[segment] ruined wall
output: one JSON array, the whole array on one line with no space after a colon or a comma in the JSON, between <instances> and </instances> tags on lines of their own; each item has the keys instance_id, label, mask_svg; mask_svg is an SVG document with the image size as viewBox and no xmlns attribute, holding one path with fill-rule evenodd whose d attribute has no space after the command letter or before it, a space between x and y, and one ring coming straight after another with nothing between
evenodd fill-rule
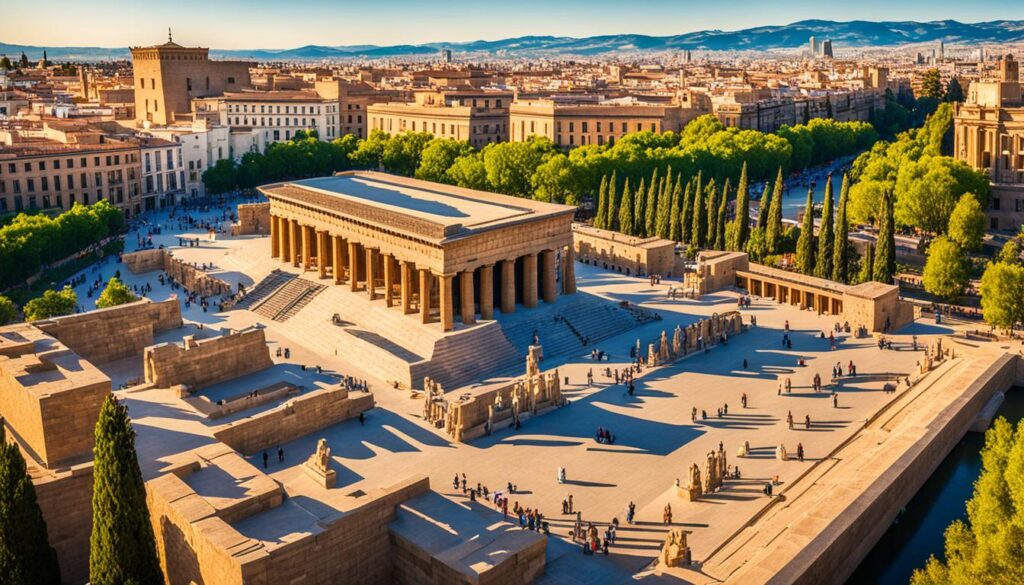
<instances>
[{"instance_id":1,"label":"ruined wall","mask_svg":"<svg viewBox=\"0 0 1024 585\"><path fill-rule=\"evenodd\" d=\"M150 249L134 252L121 254L121 262L134 274L140 274L158 270L163 270L167 255L167 251L163 249Z\"/></svg>"},{"instance_id":2,"label":"ruined wall","mask_svg":"<svg viewBox=\"0 0 1024 585\"><path fill-rule=\"evenodd\" d=\"M656 238L640 238L611 231L573 224L573 239L577 260L609 270L615 270L632 275L656 274L666 276L679 276L675 273L677 266L674 241Z\"/></svg>"},{"instance_id":3,"label":"ruined wall","mask_svg":"<svg viewBox=\"0 0 1024 585\"><path fill-rule=\"evenodd\" d=\"M62 581L65 585L76 585L88 581L89 544L92 522L92 510L91 506L93 475L93 465L91 461L54 474L33 474L33 481L39 506L46 522L49 542L56 549Z\"/></svg>"},{"instance_id":4,"label":"ruined wall","mask_svg":"<svg viewBox=\"0 0 1024 585\"><path fill-rule=\"evenodd\" d=\"M503 550L501 556L496 560L499 564L491 566L474 566L473 568L481 572L478 580L472 579L465 573L431 554L392 530L391 540L394 551L394 571L393 582L399 585L476 585L480 584L493 585L527 585L533 583L544 574L547 539L538 539L532 544L509 555L511 551Z\"/></svg>"},{"instance_id":5,"label":"ruined wall","mask_svg":"<svg viewBox=\"0 0 1024 585\"><path fill-rule=\"evenodd\" d=\"M342 421L352 418L373 407L373 396L369 392L353 396L339 386L313 391L295 398L279 408L261 413L223 425L214 431L214 437L244 454L251 455L272 446L285 443Z\"/></svg>"},{"instance_id":6,"label":"ruined wall","mask_svg":"<svg viewBox=\"0 0 1024 585\"><path fill-rule=\"evenodd\" d=\"M270 202L246 204L241 204L237 206L238 218L238 222L232 225L232 229L231 233L235 236L239 235L270 234Z\"/></svg>"},{"instance_id":7,"label":"ruined wall","mask_svg":"<svg viewBox=\"0 0 1024 585\"><path fill-rule=\"evenodd\" d=\"M179 302L175 296L164 301L154 302L148 299L142 299L133 303L35 322L33 324L62 343L88 361L100 364L141 354L146 347L153 344L154 334L166 330L181 327L182 321Z\"/></svg>"},{"instance_id":8,"label":"ruined wall","mask_svg":"<svg viewBox=\"0 0 1024 585\"><path fill-rule=\"evenodd\" d=\"M162 388L183 384L195 389L238 377L270 367L273 363L266 343L264 329L249 329L239 332L231 331L221 336L197 341L191 336L185 337L182 345L165 343L146 348L144 360L145 378L146 382Z\"/></svg>"},{"instance_id":9,"label":"ruined wall","mask_svg":"<svg viewBox=\"0 0 1024 585\"><path fill-rule=\"evenodd\" d=\"M203 270L174 257L169 249L155 249L123 254L122 261L130 271L136 274L159 270L165 272L187 290L205 296L215 296L233 293L231 285Z\"/></svg>"}]
</instances>

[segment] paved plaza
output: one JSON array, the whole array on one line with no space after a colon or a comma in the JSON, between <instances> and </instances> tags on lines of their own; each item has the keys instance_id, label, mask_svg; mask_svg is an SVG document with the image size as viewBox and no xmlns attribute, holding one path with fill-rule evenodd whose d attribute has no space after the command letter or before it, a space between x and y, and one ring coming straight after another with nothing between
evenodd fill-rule
<instances>
[{"instance_id":1,"label":"paved plaza","mask_svg":"<svg viewBox=\"0 0 1024 585\"><path fill-rule=\"evenodd\" d=\"M632 396L605 374L605 368L625 368L638 338L646 345L662 333L714 314L736 309L738 292L725 291L693 299L668 299L669 280L652 287L649 280L577 266L579 290L615 301L627 301L659 313L663 318L597 344L609 361L593 362L589 348L542 363L543 369L559 368L570 405L526 421L521 429L499 428L490 436L459 444L422 420L422 399L391 387L346 359L344 347L332 347L246 310L218 312L214 303L205 313L197 304L181 310L188 327L167 334L207 336L260 324L273 352L287 346L291 358L275 357L275 367L299 384L314 387L326 376L340 374L367 380L377 405L363 421L349 420L281 446L286 455L284 464L272 456L267 473L285 486L296 481L319 438L327 438L339 475L337 485L348 491L371 489L417 473L428 475L435 491L469 504L451 485L455 474L465 474L471 486L479 482L493 491L516 485L510 501L541 510L552 525L546 578L553 582L621 582L650 564L659 551L667 528L662 521L665 504L672 505L672 525L690 530L689 542L696 562L708 556L770 502L761 487L777 475L781 491L861 428L872 415L896 396L881 391L892 376L914 373L923 353L910 350L912 334L923 349L929 336L949 332L949 328L916 322L893 336L893 350L880 350L874 339L839 335L836 350L820 334L832 331L836 319L757 298L743 314L745 324L756 318L757 325L704 353L694 353L671 365L643 370ZM277 266L269 257L269 237L209 235L203 230L182 230L164 214L157 214L142 229L161 227L152 244L174 248L175 258L216 267L212 274L234 285L252 286ZM147 479L159 474L173 454L214 442L208 421L181 408L181 401L162 390L124 393L138 432L139 457ZM691 503L676 495L676 481L686 484L685 470L722 444L732 466L738 466L742 480L727 480L723 490ZM584 556L566 540L574 518L560 514L562 500L570 495L583 520L604 524L616 517L623 525L608 558ZM151 299L163 300L173 292L157 280L157 272L135 275L120 267L122 278L131 286L152 285ZM852 360L858 375L831 384L831 368L838 363L845 371ZM801 443L805 461L779 461L774 455L780 443L793 455ZM226 396L243 390L246 378L208 390ZM595 441L598 426L615 434L614 445ZM283 527L246 526L247 530L285 535ZM199 247L176 248L180 237L200 240ZM627 505L636 503L635 524L625 525ZM138 372L114 371L115 387ZM826 391L813 392L813 375L821 374ZM484 515L501 515L478 501L471 505ZM105 281L118 266L111 262L99 268ZM735 451L746 440L751 454L739 459ZM788 321L792 348L783 345L784 326ZM791 379L792 392L778 391L784 378ZM557 468L566 468L566 483L557 483ZM77 293L87 309L93 308L83 289ZM128 251L135 249L135 233L128 236ZM253 465L263 467L258 454L250 458ZM593 372L593 387L586 384L588 370ZM215 217L221 210L210 210L204 217Z\"/></svg>"}]
</instances>

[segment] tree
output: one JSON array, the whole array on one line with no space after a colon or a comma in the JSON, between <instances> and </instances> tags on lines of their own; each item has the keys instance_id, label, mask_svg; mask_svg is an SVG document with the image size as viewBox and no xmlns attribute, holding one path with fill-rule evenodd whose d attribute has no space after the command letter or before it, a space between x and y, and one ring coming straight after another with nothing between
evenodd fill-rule
<instances>
[{"instance_id":1,"label":"tree","mask_svg":"<svg viewBox=\"0 0 1024 585\"><path fill-rule=\"evenodd\" d=\"M606 217L604 221L604 229L614 230L617 220L617 213L619 202L617 193L617 171L613 170L609 181L606 205Z\"/></svg>"},{"instance_id":2,"label":"tree","mask_svg":"<svg viewBox=\"0 0 1024 585\"><path fill-rule=\"evenodd\" d=\"M767 225L772 191L770 185L766 182L763 192L759 201L758 217L756 226L764 229Z\"/></svg>"},{"instance_id":3,"label":"tree","mask_svg":"<svg viewBox=\"0 0 1024 585\"><path fill-rule=\"evenodd\" d=\"M575 205L579 203L577 199L577 189L573 188L574 178L574 170L572 165L564 154L557 153L550 156L537 167L530 179L533 190L533 198L536 200Z\"/></svg>"},{"instance_id":4,"label":"tree","mask_svg":"<svg viewBox=\"0 0 1024 585\"><path fill-rule=\"evenodd\" d=\"M694 195L692 205L692 223L690 233L690 243L698 247L704 247L706 238L707 222L706 218L707 212L707 207L704 190L713 189L713 181L710 181L708 185L702 188L699 180Z\"/></svg>"},{"instance_id":5,"label":"tree","mask_svg":"<svg viewBox=\"0 0 1024 585\"><path fill-rule=\"evenodd\" d=\"M923 282L925 290L943 299L952 301L959 297L969 280L968 266L961 247L955 242L945 236L940 236L933 241L928 248L926 262L923 273Z\"/></svg>"},{"instance_id":6,"label":"tree","mask_svg":"<svg viewBox=\"0 0 1024 585\"><path fill-rule=\"evenodd\" d=\"M138 298L120 279L113 277L108 281L108 284L97 300L96 304L97 308L107 308L129 303L136 301Z\"/></svg>"},{"instance_id":7,"label":"tree","mask_svg":"<svg viewBox=\"0 0 1024 585\"><path fill-rule=\"evenodd\" d=\"M5 440L4 429L0 425L0 575L4 584L17 585L59 585L60 575L56 552L49 543L46 523L38 504L35 490L24 459L17 444Z\"/></svg>"},{"instance_id":8,"label":"tree","mask_svg":"<svg viewBox=\"0 0 1024 585\"><path fill-rule=\"evenodd\" d=\"M481 157L478 153L471 153L459 157L451 167L446 171L447 182L464 188L482 190L488 190L490 187L487 177L487 173Z\"/></svg>"},{"instance_id":9,"label":"tree","mask_svg":"<svg viewBox=\"0 0 1024 585\"><path fill-rule=\"evenodd\" d=\"M833 257L834 235L833 198L832 179L830 174L826 181L821 224L818 235L818 246L815 267L815 274L820 278L828 279L832 277L833 269Z\"/></svg>"},{"instance_id":10,"label":"tree","mask_svg":"<svg viewBox=\"0 0 1024 585\"><path fill-rule=\"evenodd\" d=\"M671 216L674 215L673 211L676 199L673 195L674 191L674 186L672 180L672 170L669 166L666 176L662 181L658 196L654 232L657 237L666 239L670 237L670 232Z\"/></svg>"},{"instance_id":11,"label":"tree","mask_svg":"<svg viewBox=\"0 0 1024 585\"><path fill-rule=\"evenodd\" d=\"M990 263L983 274L980 283L981 304L985 321L991 325L1006 330L1012 330L1016 325L1024 320L1024 305L1021 301L1024 296L1024 267L1018 262L1012 263L1002 261Z\"/></svg>"},{"instance_id":12,"label":"tree","mask_svg":"<svg viewBox=\"0 0 1024 585\"><path fill-rule=\"evenodd\" d=\"M673 189L669 212L670 215L668 239L677 242L682 241L682 233L681 228L683 188L681 181L681 175L677 175L675 184Z\"/></svg>"},{"instance_id":13,"label":"tree","mask_svg":"<svg viewBox=\"0 0 1024 585\"><path fill-rule=\"evenodd\" d=\"M947 85L944 98L945 102L963 102L965 98L963 89L956 77L951 77Z\"/></svg>"},{"instance_id":14,"label":"tree","mask_svg":"<svg viewBox=\"0 0 1024 585\"><path fill-rule=\"evenodd\" d=\"M809 189L807 195L807 199L803 214L802 224L797 244L796 261L796 267L798 271L804 274L810 275L814 274L815 257L814 246L814 221L813 198L813 190Z\"/></svg>"},{"instance_id":15,"label":"tree","mask_svg":"<svg viewBox=\"0 0 1024 585\"><path fill-rule=\"evenodd\" d=\"M598 198L594 221L594 227L599 228L605 228L604 223L607 216L607 204L608 182L607 175L603 176L599 189Z\"/></svg>"},{"instance_id":16,"label":"tree","mask_svg":"<svg viewBox=\"0 0 1024 585\"><path fill-rule=\"evenodd\" d=\"M910 585L971 585L981 583L1019 583L1024 582L1024 520L1024 424L1019 422L1016 429L1004 418L999 417L985 434L985 446L982 452L982 472L974 484L974 494L967 504L967 521L956 520L945 531L945 561L940 561L933 556L929 558L924 568L914 571Z\"/></svg>"},{"instance_id":17,"label":"tree","mask_svg":"<svg viewBox=\"0 0 1024 585\"><path fill-rule=\"evenodd\" d=\"M456 160L460 157L474 152L473 148L468 142L449 139L435 138L428 142L421 152L419 165L415 172L415 177L424 180L443 183L450 183L451 179L448 174L448 170L454 165Z\"/></svg>"},{"instance_id":18,"label":"tree","mask_svg":"<svg viewBox=\"0 0 1024 585\"><path fill-rule=\"evenodd\" d=\"M871 281L873 277L874 244L868 243L865 248L865 251L860 260L860 269L857 278L857 283L862 283Z\"/></svg>"},{"instance_id":19,"label":"tree","mask_svg":"<svg viewBox=\"0 0 1024 585\"><path fill-rule=\"evenodd\" d=\"M892 195L888 192L883 195L881 216L878 236L873 263L873 280L884 283L891 284L895 275L895 234Z\"/></svg>"},{"instance_id":20,"label":"tree","mask_svg":"<svg viewBox=\"0 0 1024 585\"><path fill-rule=\"evenodd\" d=\"M0 69L7 71L13 70L14 67L10 59L5 55L0 59Z\"/></svg>"},{"instance_id":21,"label":"tree","mask_svg":"<svg viewBox=\"0 0 1024 585\"><path fill-rule=\"evenodd\" d=\"M972 193L965 193L961 197L949 218L948 237L966 250L975 251L979 249L984 238L986 218L978 199Z\"/></svg>"},{"instance_id":22,"label":"tree","mask_svg":"<svg viewBox=\"0 0 1024 585\"><path fill-rule=\"evenodd\" d=\"M635 231L634 218L634 209L633 194L629 188L628 178L619 207L618 227L618 231L626 235L634 235ZM641 181L640 188L637 193L642 193L643 182Z\"/></svg>"},{"instance_id":23,"label":"tree","mask_svg":"<svg viewBox=\"0 0 1024 585\"><path fill-rule=\"evenodd\" d=\"M916 228L936 234L946 233L949 219L964 193L974 193L982 209L989 204L991 188L987 175L983 172L972 169L964 163L945 156L924 156L917 161L901 165L895 185L896 197L896 219L902 225Z\"/></svg>"},{"instance_id":24,"label":"tree","mask_svg":"<svg viewBox=\"0 0 1024 585\"><path fill-rule=\"evenodd\" d=\"M92 505L93 517L89 559L90 581L93 585L109 585L163 583L163 577L156 552L155 540L146 501L146 493L135 450L135 437L126 408L110 393L101 408L95 431L93 491Z\"/></svg>"},{"instance_id":25,"label":"tree","mask_svg":"<svg viewBox=\"0 0 1024 585\"><path fill-rule=\"evenodd\" d=\"M1010 264L1021 265L1021 247L1019 241L1015 238L1007 241L1002 247L996 258L996 261Z\"/></svg>"},{"instance_id":26,"label":"tree","mask_svg":"<svg viewBox=\"0 0 1024 585\"><path fill-rule=\"evenodd\" d=\"M722 193L718 200L718 206L716 212L716 217L715 240L713 248L717 250L726 250L727 204L730 186L727 178Z\"/></svg>"},{"instance_id":27,"label":"tree","mask_svg":"<svg viewBox=\"0 0 1024 585\"><path fill-rule=\"evenodd\" d=\"M782 203L784 184L782 171L782 167L779 167L769 207L765 234L769 253L775 253L779 250L780 238L782 231Z\"/></svg>"},{"instance_id":28,"label":"tree","mask_svg":"<svg viewBox=\"0 0 1024 585\"><path fill-rule=\"evenodd\" d=\"M937 69L930 69L924 73L921 89L921 95L925 97L940 101L945 97L942 84L941 75Z\"/></svg>"},{"instance_id":29,"label":"tree","mask_svg":"<svg viewBox=\"0 0 1024 585\"><path fill-rule=\"evenodd\" d=\"M211 194L219 194L229 192L235 190L238 186L238 167L233 159L228 158L219 160L211 167L206 170L202 173L202 180L207 192Z\"/></svg>"},{"instance_id":30,"label":"tree","mask_svg":"<svg viewBox=\"0 0 1024 585\"><path fill-rule=\"evenodd\" d=\"M730 250L737 251L744 249L749 235L750 209L749 188L747 174L747 164L745 161L742 167L737 190L736 209L736 215L734 221L734 239L728 246Z\"/></svg>"},{"instance_id":31,"label":"tree","mask_svg":"<svg viewBox=\"0 0 1024 585\"><path fill-rule=\"evenodd\" d=\"M13 321L17 316L17 307L10 299L5 296L0 295L0 325L4 325Z\"/></svg>"},{"instance_id":32,"label":"tree","mask_svg":"<svg viewBox=\"0 0 1024 585\"><path fill-rule=\"evenodd\" d=\"M706 204L707 208L705 218L706 218L705 241L708 248L713 247L717 239L718 212L720 195L719 191L715 186L713 178L708 184L706 191Z\"/></svg>"},{"instance_id":33,"label":"tree","mask_svg":"<svg viewBox=\"0 0 1024 585\"><path fill-rule=\"evenodd\" d=\"M833 271L831 277L834 281L845 283L849 282L849 271L850 255L848 239L849 225L847 214L847 207L849 187L848 176L844 173L841 189L839 204L836 219L835 238L834 236L832 265Z\"/></svg>"},{"instance_id":34,"label":"tree","mask_svg":"<svg viewBox=\"0 0 1024 585\"><path fill-rule=\"evenodd\" d=\"M23 308L27 322L75 313L77 305L77 296L71 287L66 287L60 291L48 290L41 296L27 302Z\"/></svg>"},{"instance_id":35,"label":"tree","mask_svg":"<svg viewBox=\"0 0 1024 585\"><path fill-rule=\"evenodd\" d=\"M700 185L700 173L696 179L692 178L687 182L683 195L682 208L680 215L680 243L692 242L693 209L692 211L695 196L694 194L695 184Z\"/></svg>"},{"instance_id":36,"label":"tree","mask_svg":"<svg viewBox=\"0 0 1024 585\"><path fill-rule=\"evenodd\" d=\"M659 204L658 199L661 186L658 176L658 170L656 167L652 174L652 178L647 192L644 204L644 212L643 221L644 227L642 235L646 237L653 237L656 233L657 212ZM637 221L641 220L638 216Z\"/></svg>"},{"instance_id":37,"label":"tree","mask_svg":"<svg viewBox=\"0 0 1024 585\"><path fill-rule=\"evenodd\" d=\"M645 183L645 179L641 178L638 186L633 195L632 202L632 220L633 230L627 235L639 236L643 236L645 215L644 212L644 205L646 198L647 189Z\"/></svg>"}]
</instances>

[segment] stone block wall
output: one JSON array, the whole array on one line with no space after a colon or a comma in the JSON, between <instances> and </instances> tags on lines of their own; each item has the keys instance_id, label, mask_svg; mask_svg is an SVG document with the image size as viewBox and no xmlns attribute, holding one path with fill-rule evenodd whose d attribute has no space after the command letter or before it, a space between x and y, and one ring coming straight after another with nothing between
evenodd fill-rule
<instances>
[{"instance_id":1,"label":"stone block wall","mask_svg":"<svg viewBox=\"0 0 1024 585\"><path fill-rule=\"evenodd\" d=\"M149 249L128 253L122 254L121 260L133 274L140 274L159 270L163 270L168 252L163 249Z\"/></svg>"},{"instance_id":2,"label":"stone block wall","mask_svg":"<svg viewBox=\"0 0 1024 585\"><path fill-rule=\"evenodd\" d=\"M54 474L47 473L33 474L33 481L39 506L46 521L49 541L56 551L61 572L61 580L66 585L78 585L88 581L88 562L92 521L92 507L93 465L91 461Z\"/></svg>"},{"instance_id":3,"label":"stone block wall","mask_svg":"<svg viewBox=\"0 0 1024 585\"><path fill-rule=\"evenodd\" d=\"M270 202L263 203L245 204L241 204L237 206L238 216L238 222L232 225L232 235L270 234Z\"/></svg>"},{"instance_id":4,"label":"stone block wall","mask_svg":"<svg viewBox=\"0 0 1024 585\"><path fill-rule=\"evenodd\" d=\"M99 364L142 354L144 348L153 344L154 334L166 330L181 327L182 320L179 302L175 296L164 301L154 302L148 299L142 299L133 303L35 322L33 324L65 345L88 361Z\"/></svg>"},{"instance_id":5,"label":"stone block wall","mask_svg":"<svg viewBox=\"0 0 1024 585\"><path fill-rule=\"evenodd\" d=\"M352 418L373 407L373 396L369 393L351 395L340 386L313 391L295 398L282 407L229 423L217 428L213 433L216 438L243 454L252 455L272 446L285 443L342 421Z\"/></svg>"},{"instance_id":6,"label":"stone block wall","mask_svg":"<svg viewBox=\"0 0 1024 585\"><path fill-rule=\"evenodd\" d=\"M178 259L168 249L156 249L139 251L122 255L122 262L135 274L159 270L163 271L189 291L195 292L204 296L213 296L231 294L232 289L231 285L201 269Z\"/></svg>"},{"instance_id":7,"label":"stone block wall","mask_svg":"<svg viewBox=\"0 0 1024 585\"><path fill-rule=\"evenodd\" d=\"M402 585L529 585L544 574L547 540L540 537L512 553L506 549L502 551L507 556L494 566L473 566L479 574L468 574L437 556L447 556L448 550L436 556L392 530L391 539L395 554L393 583ZM473 550L470 545L463 549L467 555ZM531 535L528 531L515 534Z\"/></svg>"},{"instance_id":8,"label":"stone block wall","mask_svg":"<svg viewBox=\"0 0 1024 585\"><path fill-rule=\"evenodd\" d=\"M238 332L233 331L221 336L197 341L190 336L185 338L183 344L165 343L145 348L144 365L146 383L163 388L183 384L195 389L238 377L267 368L273 365L269 349L266 343L264 329L250 329Z\"/></svg>"}]
</instances>

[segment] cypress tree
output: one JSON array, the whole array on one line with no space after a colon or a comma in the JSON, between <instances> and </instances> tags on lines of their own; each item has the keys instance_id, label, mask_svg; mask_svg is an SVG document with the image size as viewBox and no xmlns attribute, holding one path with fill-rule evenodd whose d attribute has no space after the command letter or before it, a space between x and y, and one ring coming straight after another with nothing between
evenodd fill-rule
<instances>
[{"instance_id":1,"label":"cypress tree","mask_svg":"<svg viewBox=\"0 0 1024 585\"><path fill-rule=\"evenodd\" d=\"M101 409L95 431L93 497L92 501L93 521L90 543L90 580L92 585L155 584L164 581L157 556L154 535L146 502L146 494L135 450L135 435L125 406L117 402L113 395L108 395Z\"/></svg>"},{"instance_id":2,"label":"cypress tree","mask_svg":"<svg viewBox=\"0 0 1024 585\"><path fill-rule=\"evenodd\" d=\"M670 227L672 211L675 205L673 198L672 169L669 167L666 175L662 181L658 199L657 213L655 225L655 232L658 237L666 239L670 237Z\"/></svg>"},{"instance_id":3,"label":"cypress tree","mask_svg":"<svg viewBox=\"0 0 1024 585\"><path fill-rule=\"evenodd\" d=\"M729 243L729 249L733 251L739 251L744 249L749 235L750 206L748 181L747 172L747 163L743 162L737 193L736 206L735 228L733 234L733 241Z\"/></svg>"},{"instance_id":4,"label":"cypress tree","mask_svg":"<svg viewBox=\"0 0 1024 585\"><path fill-rule=\"evenodd\" d=\"M771 196L771 188L767 182L759 202L759 206L757 226L763 229L766 228L768 219L768 213L770 208Z\"/></svg>"},{"instance_id":5,"label":"cypress tree","mask_svg":"<svg viewBox=\"0 0 1024 585\"><path fill-rule=\"evenodd\" d=\"M705 218L706 222L704 242L707 247L713 247L716 237L718 202L720 193L713 178L709 182L705 192L706 206L707 208Z\"/></svg>"},{"instance_id":6,"label":"cypress tree","mask_svg":"<svg viewBox=\"0 0 1024 585\"><path fill-rule=\"evenodd\" d=\"M812 275L814 271L814 225L813 202L813 191L809 189L797 246L796 265L798 271L804 274Z\"/></svg>"},{"instance_id":7,"label":"cypress tree","mask_svg":"<svg viewBox=\"0 0 1024 585\"><path fill-rule=\"evenodd\" d=\"M882 199L882 207L878 238L873 263L873 280L880 282L891 284L895 273L895 259L894 208L891 192L884 192Z\"/></svg>"},{"instance_id":8,"label":"cypress tree","mask_svg":"<svg viewBox=\"0 0 1024 585\"><path fill-rule=\"evenodd\" d=\"M603 228L607 214L606 203L608 187L608 179L607 175L603 175L601 181L598 194L598 198L594 220L594 227L599 228Z\"/></svg>"},{"instance_id":9,"label":"cypress tree","mask_svg":"<svg viewBox=\"0 0 1024 585\"><path fill-rule=\"evenodd\" d=\"M815 268L815 274L819 277L827 279L832 277L833 269L833 251L834 239L833 198L832 179L830 174L826 180L821 224L818 235L818 247Z\"/></svg>"},{"instance_id":10,"label":"cypress tree","mask_svg":"<svg viewBox=\"0 0 1024 585\"><path fill-rule=\"evenodd\" d=\"M782 229L782 203L784 183L781 166L779 167L777 176L773 191L768 214L766 232L766 242L769 253L773 254L778 252L781 241Z\"/></svg>"},{"instance_id":11,"label":"cypress tree","mask_svg":"<svg viewBox=\"0 0 1024 585\"><path fill-rule=\"evenodd\" d=\"M617 172L613 170L611 177L609 181L606 208L606 217L604 221L604 229L614 230L617 223L617 213L620 200L617 189Z\"/></svg>"},{"instance_id":12,"label":"cypress tree","mask_svg":"<svg viewBox=\"0 0 1024 585\"><path fill-rule=\"evenodd\" d=\"M634 235L634 211L633 194L629 187L629 180L627 177L619 207L618 226L618 231L626 235ZM643 182L641 180L641 187Z\"/></svg>"},{"instance_id":13,"label":"cypress tree","mask_svg":"<svg viewBox=\"0 0 1024 585\"><path fill-rule=\"evenodd\" d=\"M628 235L639 236L643 236L644 226L644 204L646 200L646 190L645 180L641 178L639 185L632 195L633 212L632 219L633 224L632 232Z\"/></svg>"},{"instance_id":14,"label":"cypress tree","mask_svg":"<svg viewBox=\"0 0 1024 585\"><path fill-rule=\"evenodd\" d=\"M865 252L861 259L860 268L858 275L857 282L860 283L871 281L873 277L874 244L868 243L865 248Z\"/></svg>"},{"instance_id":15,"label":"cypress tree","mask_svg":"<svg viewBox=\"0 0 1024 585\"><path fill-rule=\"evenodd\" d=\"M836 220L835 238L833 248L833 268L832 279L839 282L845 283L849 282L849 266L848 235L849 227L847 213L848 189L848 176L844 173Z\"/></svg>"},{"instance_id":16,"label":"cypress tree","mask_svg":"<svg viewBox=\"0 0 1024 585\"><path fill-rule=\"evenodd\" d=\"M692 222L690 238L690 243L698 247L703 247L705 243L706 231L706 204L704 191L699 182L694 194L692 205ZM714 187L710 183L707 187Z\"/></svg>"},{"instance_id":17,"label":"cypress tree","mask_svg":"<svg viewBox=\"0 0 1024 585\"><path fill-rule=\"evenodd\" d=\"M699 173L696 179L692 178L688 181L683 192L682 209L680 216L680 227L681 243L687 243L691 241L692 233L692 208L694 196L694 188L695 182L699 184Z\"/></svg>"},{"instance_id":18,"label":"cypress tree","mask_svg":"<svg viewBox=\"0 0 1024 585\"><path fill-rule=\"evenodd\" d=\"M723 251L726 247L726 231L725 227L727 222L727 205L730 186L729 180L727 178L723 190L718 202L718 208L716 211L716 236L714 245L714 249Z\"/></svg>"},{"instance_id":19,"label":"cypress tree","mask_svg":"<svg viewBox=\"0 0 1024 585\"><path fill-rule=\"evenodd\" d=\"M677 175L675 184L672 193L669 212L670 218L668 239L677 242L682 240L681 226L682 206L682 193L681 176Z\"/></svg>"},{"instance_id":20,"label":"cypress tree","mask_svg":"<svg viewBox=\"0 0 1024 585\"><path fill-rule=\"evenodd\" d=\"M650 237L656 234L656 217L659 203L658 200L659 191L661 187L661 181L658 177L658 171L656 167L652 174L652 178L646 194L646 200L644 206L644 211L643 222L644 226L643 235L646 237Z\"/></svg>"},{"instance_id":21,"label":"cypress tree","mask_svg":"<svg viewBox=\"0 0 1024 585\"><path fill-rule=\"evenodd\" d=\"M39 508L33 483L27 472L27 466L18 446L5 440L3 426L0 426L0 581L12 585L59 585L60 575L56 551L49 545L46 523Z\"/></svg>"}]
</instances>

